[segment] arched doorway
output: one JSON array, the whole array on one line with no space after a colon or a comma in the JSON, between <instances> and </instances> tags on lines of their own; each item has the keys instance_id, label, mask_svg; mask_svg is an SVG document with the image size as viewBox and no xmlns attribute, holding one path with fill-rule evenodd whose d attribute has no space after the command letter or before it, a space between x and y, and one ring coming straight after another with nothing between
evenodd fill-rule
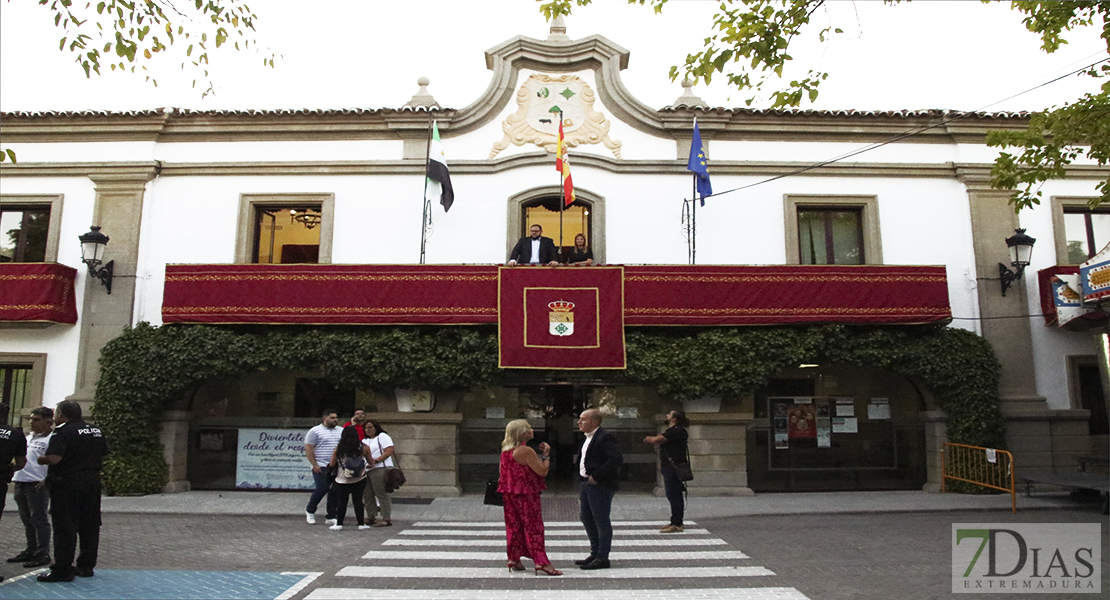
<instances>
[{"instance_id":1,"label":"arched doorway","mask_svg":"<svg viewBox=\"0 0 1110 600\"><path fill-rule=\"evenodd\" d=\"M544 235L553 239L561 257L567 256L572 249L577 235L584 234L588 245L593 238L591 223L591 208L587 202L575 201L570 207L563 207L560 197L545 197L522 204L522 236L526 235L532 225L540 225L543 229Z\"/></svg>"},{"instance_id":2,"label":"arched doorway","mask_svg":"<svg viewBox=\"0 0 1110 600\"><path fill-rule=\"evenodd\" d=\"M603 198L586 190L576 189L576 200L570 207L563 207L561 189L556 186L544 186L525 191L511 197L508 204L508 229L506 241L507 249L511 249L521 237L526 236L531 225L538 224L543 228L544 235L554 240L557 247L562 248L564 257L573 246L575 237L579 232L586 235L587 243L593 251L596 263L605 262L605 210Z\"/></svg>"}]
</instances>

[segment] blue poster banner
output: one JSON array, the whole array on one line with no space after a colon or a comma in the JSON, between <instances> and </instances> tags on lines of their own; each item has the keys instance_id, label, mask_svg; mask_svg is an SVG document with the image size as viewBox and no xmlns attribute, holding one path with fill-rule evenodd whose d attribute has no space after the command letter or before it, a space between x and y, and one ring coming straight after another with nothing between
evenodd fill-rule
<instances>
[{"instance_id":1,"label":"blue poster banner","mask_svg":"<svg viewBox=\"0 0 1110 600\"><path fill-rule=\"evenodd\" d=\"M304 450L304 441L307 431L299 429L239 429L236 468L236 488L257 489L301 489L308 490L314 487L312 475Z\"/></svg>"}]
</instances>

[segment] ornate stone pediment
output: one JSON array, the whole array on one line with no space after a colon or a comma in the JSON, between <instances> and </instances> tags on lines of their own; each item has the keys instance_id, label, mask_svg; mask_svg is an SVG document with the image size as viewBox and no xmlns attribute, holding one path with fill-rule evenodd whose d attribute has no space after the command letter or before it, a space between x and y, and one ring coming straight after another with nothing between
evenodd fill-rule
<instances>
[{"instance_id":1,"label":"ornate stone pediment","mask_svg":"<svg viewBox=\"0 0 1110 600\"><path fill-rule=\"evenodd\" d=\"M511 144L519 146L535 144L554 154L556 148L560 114L562 113L565 144L571 148L584 144L604 144L616 158L621 158L620 150L621 142L612 140L609 136L610 123L603 113L594 109L595 93L586 81L573 74L555 75L538 73L530 76L521 86L516 95L518 110L506 118L502 125L504 136L502 140L494 143L488 158L493 159Z\"/></svg>"}]
</instances>

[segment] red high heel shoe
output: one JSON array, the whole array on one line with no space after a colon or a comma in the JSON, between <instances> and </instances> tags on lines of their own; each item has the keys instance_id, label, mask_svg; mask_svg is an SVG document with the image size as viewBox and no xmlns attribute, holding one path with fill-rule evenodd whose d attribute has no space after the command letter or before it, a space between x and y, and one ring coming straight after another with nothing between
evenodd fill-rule
<instances>
[{"instance_id":1,"label":"red high heel shoe","mask_svg":"<svg viewBox=\"0 0 1110 600\"><path fill-rule=\"evenodd\" d=\"M510 572L517 571L524 571L525 569L523 565L518 561L508 561L507 567Z\"/></svg>"},{"instance_id":2,"label":"red high heel shoe","mask_svg":"<svg viewBox=\"0 0 1110 600\"><path fill-rule=\"evenodd\" d=\"M552 564L548 563L550 564L535 567L535 575L539 575L542 573L548 576L560 576L564 574L562 572L555 569Z\"/></svg>"}]
</instances>

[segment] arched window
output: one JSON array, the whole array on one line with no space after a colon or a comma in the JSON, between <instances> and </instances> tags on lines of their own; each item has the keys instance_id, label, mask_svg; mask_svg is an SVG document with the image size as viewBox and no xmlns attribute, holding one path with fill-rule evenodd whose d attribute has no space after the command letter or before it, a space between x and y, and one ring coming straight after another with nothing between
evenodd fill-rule
<instances>
[{"instance_id":1,"label":"arched window","mask_svg":"<svg viewBox=\"0 0 1110 600\"><path fill-rule=\"evenodd\" d=\"M554 240L557 247L562 248L562 255L566 256L573 247L576 234L584 233L588 244L593 251L596 262L604 262L604 199L581 189L576 190L577 199L572 205L560 211L562 198L560 189L553 186L530 190L514 196L509 203L509 229L506 243L509 249L522 237L526 236L530 227L538 223L543 229L544 235Z\"/></svg>"}]
</instances>

